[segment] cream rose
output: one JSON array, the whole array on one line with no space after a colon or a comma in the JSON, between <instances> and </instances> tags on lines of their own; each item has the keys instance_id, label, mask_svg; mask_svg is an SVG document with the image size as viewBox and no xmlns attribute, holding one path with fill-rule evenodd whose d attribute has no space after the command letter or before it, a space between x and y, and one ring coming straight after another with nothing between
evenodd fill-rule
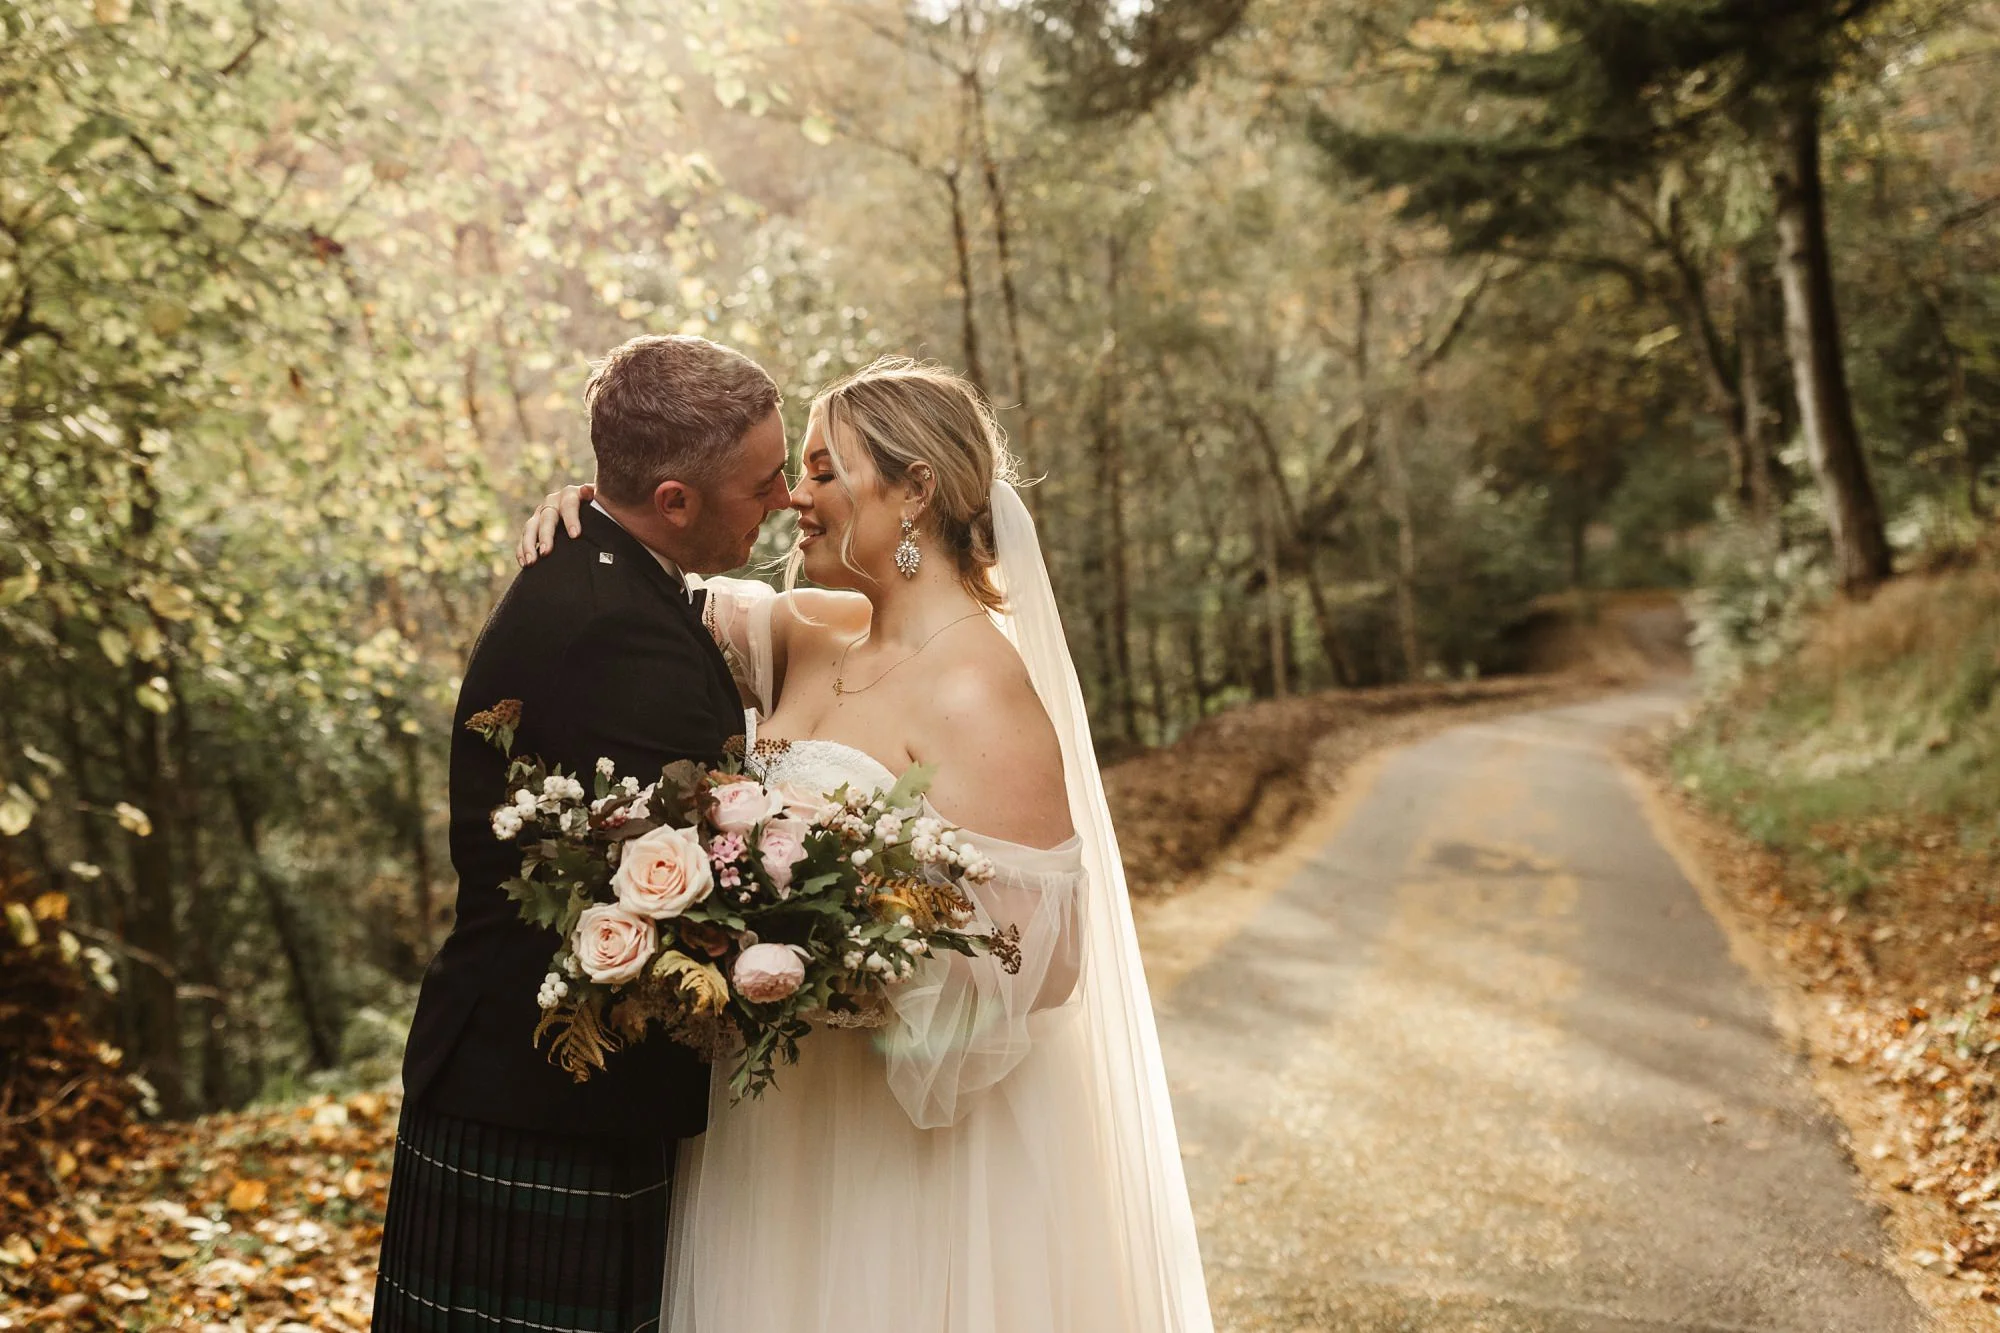
<instances>
[{"instance_id":1,"label":"cream rose","mask_svg":"<svg viewBox=\"0 0 2000 1333\"><path fill-rule=\"evenodd\" d=\"M746 779L727 783L714 789L711 796L714 803L713 822L722 832L741 835L747 838L755 826L776 815L782 808L782 802L768 789L753 780Z\"/></svg>"},{"instance_id":2,"label":"cream rose","mask_svg":"<svg viewBox=\"0 0 2000 1333\"><path fill-rule=\"evenodd\" d=\"M766 822L758 841L757 848L762 865L775 887L788 890L792 882L794 868L805 856L805 839L810 830L806 823L788 815L781 815Z\"/></svg>"},{"instance_id":3,"label":"cream rose","mask_svg":"<svg viewBox=\"0 0 2000 1333\"><path fill-rule=\"evenodd\" d=\"M637 977L648 963L657 946L657 933L653 920L614 904L599 904L586 909L580 914L572 939L572 951L585 975L594 982L607 985L620 985Z\"/></svg>"},{"instance_id":4,"label":"cream rose","mask_svg":"<svg viewBox=\"0 0 2000 1333\"><path fill-rule=\"evenodd\" d=\"M783 1000L797 991L805 979L804 962L790 945L759 943L744 950L734 964L731 979L739 994L753 1003L768 1003Z\"/></svg>"},{"instance_id":5,"label":"cream rose","mask_svg":"<svg viewBox=\"0 0 2000 1333\"><path fill-rule=\"evenodd\" d=\"M784 814L809 824L815 822L828 804L823 794L804 784L793 780L772 784L769 789L782 803Z\"/></svg>"},{"instance_id":6,"label":"cream rose","mask_svg":"<svg viewBox=\"0 0 2000 1333\"><path fill-rule=\"evenodd\" d=\"M628 911L653 919L677 917L689 907L706 899L713 886L713 872L696 830L661 827L626 842L612 883L619 904Z\"/></svg>"}]
</instances>

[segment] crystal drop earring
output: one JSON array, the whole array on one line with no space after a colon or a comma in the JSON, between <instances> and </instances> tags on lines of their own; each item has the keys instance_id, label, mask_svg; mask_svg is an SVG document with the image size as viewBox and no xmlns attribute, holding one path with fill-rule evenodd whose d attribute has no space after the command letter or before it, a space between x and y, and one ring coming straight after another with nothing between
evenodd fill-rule
<instances>
[{"instance_id":1,"label":"crystal drop earring","mask_svg":"<svg viewBox=\"0 0 2000 1333\"><path fill-rule=\"evenodd\" d=\"M915 540L913 520L906 516L901 521L902 539L895 549L894 560L898 572L906 579L914 578L920 568L921 552Z\"/></svg>"}]
</instances>

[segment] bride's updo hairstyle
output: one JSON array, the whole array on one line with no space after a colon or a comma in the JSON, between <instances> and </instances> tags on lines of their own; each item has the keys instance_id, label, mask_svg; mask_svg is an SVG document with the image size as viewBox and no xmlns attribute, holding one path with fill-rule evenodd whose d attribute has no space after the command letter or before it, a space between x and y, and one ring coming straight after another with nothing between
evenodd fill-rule
<instances>
[{"instance_id":1,"label":"bride's updo hairstyle","mask_svg":"<svg viewBox=\"0 0 2000 1333\"><path fill-rule=\"evenodd\" d=\"M977 601L992 610L1004 609L1004 600L990 573L998 561L990 499L995 480L1013 480L1014 463L993 410L978 389L962 376L937 365L897 356L883 357L829 385L812 402L808 428L818 424L829 447L834 472L852 499L853 490L836 441L853 441L865 448L883 488L908 482L919 463L928 469L931 484L927 502L915 521L928 556L953 560L960 582ZM841 549L842 561L859 573L851 558L851 524Z\"/></svg>"}]
</instances>

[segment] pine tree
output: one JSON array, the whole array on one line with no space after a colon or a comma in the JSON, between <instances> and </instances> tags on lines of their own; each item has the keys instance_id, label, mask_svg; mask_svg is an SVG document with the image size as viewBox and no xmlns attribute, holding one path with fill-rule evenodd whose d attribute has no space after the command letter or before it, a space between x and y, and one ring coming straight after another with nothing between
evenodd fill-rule
<instances>
[{"instance_id":1,"label":"pine tree","mask_svg":"<svg viewBox=\"0 0 2000 1333\"><path fill-rule=\"evenodd\" d=\"M1342 171L1379 189L1403 189L1407 218L1443 223L1461 252L1491 251L1551 239L1578 222L1586 190L1643 179L1724 134L1764 152L1774 203L1787 347L1809 458L1825 504L1840 583L1851 592L1861 592L1891 574L1891 555L1846 382L1824 212L1819 157L1820 106L1828 82L1853 52L1856 30L1885 0L1541 0L1517 10L1537 35L1521 49L1474 54L1435 52L1435 92L1456 89L1496 106L1498 130L1378 130L1319 116L1312 137ZM1242 0L1161 0L1133 11L1113 0L1039 0L1034 9L1061 78L1054 99L1075 115L1103 117L1134 112L1174 90L1243 19Z\"/></svg>"},{"instance_id":2,"label":"pine tree","mask_svg":"<svg viewBox=\"0 0 2000 1333\"><path fill-rule=\"evenodd\" d=\"M1374 132L1319 118L1313 137L1340 167L1380 188L1401 187L1409 193L1404 215L1444 223L1459 249L1481 251L1550 238L1572 224L1584 187L1640 179L1718 133L1746 138L1765 154L1773 193L1787 348L1807 451L1826 509L1839 582L1849 593L1862 592L1891 574L1891 553L1846 382L1823 203L1819 143L1822 92L1848 50L1853 28L1880 0L1679 0L1546 0L1534 8L1547 36L1523 50L1441 62L1440 77L1513 107L1511 122L1498 132Z\"/></svg>"}]
</instances>

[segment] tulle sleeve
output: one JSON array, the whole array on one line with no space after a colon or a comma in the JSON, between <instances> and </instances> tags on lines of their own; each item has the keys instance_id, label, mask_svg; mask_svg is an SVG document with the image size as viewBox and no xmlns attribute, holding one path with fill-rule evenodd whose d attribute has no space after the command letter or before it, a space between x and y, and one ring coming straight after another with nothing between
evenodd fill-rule
<instances>
[{"instance_id":1,"label":"tulle sleeve","mask_svg":"<svg viewBox=\"0 0 2000 1333\"><path fill-rule=\"evenodd\" d=\"M717 577L701 580L700 587L708 595L702 618L721 650L740 689L761 715L768 715L774 702L775 671L773 645L773 616L778 594L768 585L752 580Z\"/></svg>"},{"instance_id":2,"label":"tulle sleeve","mask_svg":"<svg viewBox=\"0 0 2000 1333\"><path fill-rule=\"evenodd\" d=\"M1022 961L1018 973L1010 974L991 956L941 955L928 960L909 981L891 991L891 1020L883 1035L890 1089L918 1128L938 1128L956 1123L974 1095L997 1084L1027 1056L1039 1026L1075 1000L1082 956L1081 904L1085 879L1079 842L1044 851L965 833L996 866L995 878L973 891L979 911L978 928L1018 928Z\"/></svg>"}]
</instances>

